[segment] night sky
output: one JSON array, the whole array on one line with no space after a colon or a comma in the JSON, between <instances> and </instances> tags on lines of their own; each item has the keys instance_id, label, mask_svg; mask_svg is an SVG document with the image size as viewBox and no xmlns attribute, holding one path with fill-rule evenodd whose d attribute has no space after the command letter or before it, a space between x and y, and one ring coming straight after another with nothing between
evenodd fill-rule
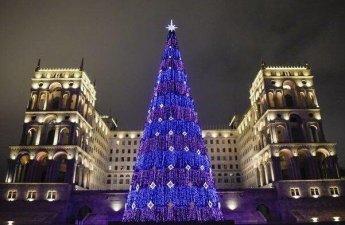
<instances>
[{"instance_id":1,"label":"night sky","mask_svg":"<svg viewBox=\"0 0 345 225\"><path fill-rule=\"evenodd\" d=\"M249 106L249 87L257 73L261 60L265 60L268 65L301 65L307 62L311 65L315 81L316 93L322 112L324 129L327 140L338 143L337 148L340 165L345 166L344 114L345 106L345 53L345 1L222 1L218 0L170 1L159 0L155 1L90 1L28 1L0 0L0 7L0 149L0 181L4 181L4 176L7 165L8 145L15 145L19 144L25 108L29 99L30 83L38 58L42 59L41 67L79 67L81 57L85 58L85 69L91 80L96 79L97 100L96 107L102 113L110 113L118 120L120 129L142 129L146 115L167 33L166 26L172 18L178 27L176 31L202 127L224 127L229 121L233 113L243 113Z\"/></svg>"}]
</instances>

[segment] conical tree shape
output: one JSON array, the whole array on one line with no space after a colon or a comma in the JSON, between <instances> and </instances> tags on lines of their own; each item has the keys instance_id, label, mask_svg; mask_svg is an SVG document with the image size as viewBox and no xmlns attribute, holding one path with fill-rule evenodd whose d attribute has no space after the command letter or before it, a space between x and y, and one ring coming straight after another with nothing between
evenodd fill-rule
<instances>
[{"instance_id":1,"label":"conical tree shape","mask_svg":"<svg viewBox=\"0 0 345 225\"><path fill-rule=\"evenodd\" d=\"M166 45L163 53L157 80L155 87L141 141L123 218L124 222L135 221L139 222L150 221L160 222L169 221L215 221L222 220L222 214L212 175L211 166L203 140L193 100L190 94L190 88L187 84L187 78L176 38L175 32L170 30L168 34Z\"/></svg>"}]
</instances>

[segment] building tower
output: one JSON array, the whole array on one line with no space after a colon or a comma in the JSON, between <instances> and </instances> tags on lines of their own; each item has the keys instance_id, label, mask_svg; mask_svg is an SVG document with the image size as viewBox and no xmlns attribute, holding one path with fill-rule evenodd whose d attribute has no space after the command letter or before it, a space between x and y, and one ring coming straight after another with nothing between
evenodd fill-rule
<instances>
[{"instance_id":1,"label":"building tower","mask_svg":"<svg viewBox=\"0 0 345 225\"><path fill-rule=\"evenodd\" d=\"M157 222L172 221L209 221L222 219L222 214L212 175L211 164L207 155L207 150L204 144L200 127L188 84L175 33L176 26L172 22L168 27L169 31L165 48L163 52L160 68L143 133L127 200L123 221L153 221Z\"/></svg>"},{"instance_id":2,"label":"building tower","mask_svg":"<svg viewBox=\"0 0 345 225\"><path fill-rule=\"evenodd\" d=\"M250 95L251 107L239 125L239 131L241 138L242 160L242 164L245 186L249 187L262 186L268 185L274 181L285 180L302 180L339 178L337 160L335 148L335 143L330 143L326 141L322 126L322 122L319 105L317 101L311 68L308 65L296 67L279 67L267 66L263 63L250 89Z\"/></svg>"},{"instance_id":3,"label":"building tower","mask_svg":"<svg viewBox=\"0 0 345 225\"><path fill-rule=\"evenodd\" d=\"M108 128L95 110L96 91L83 69L83 60L79 69L44 69L40 67L40 60L32 78L30 98L26 111L20 145L16 146L10 146L10 157L8 161L8 169L6 179L7 183L19 183L23 182L30 183L67 183L74 184L77 189L99 189L104 187L107 152L108 145L107 138ZM95 143L97 138L105 139Z\"/></svg>"}]
</instances>

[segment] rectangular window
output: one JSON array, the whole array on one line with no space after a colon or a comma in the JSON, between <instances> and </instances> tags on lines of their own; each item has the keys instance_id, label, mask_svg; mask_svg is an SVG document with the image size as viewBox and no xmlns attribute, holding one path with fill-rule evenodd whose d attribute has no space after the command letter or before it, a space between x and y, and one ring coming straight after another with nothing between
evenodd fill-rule
<instances>
[{"instance_id":1,"label":"rectangular window","mask_svg":"<svg viewBox=\"0 0 345 225\"><path fill-rule=\"evenodd\" d=\"M218 154L220 151L220 149L218 147L217 150Z\"/></svg>"},{"instance_id":2,"label":"rectangular window","mask_svg":"<svg viewBox=\"0 0 345 225\"><path fill-rule=\"evenodd\" d=\"M215 165L212 165L212 169L215 169Z\"/></svg>"},{"instance_id":3,"label":"rectangular window","mask_svg":"<svg viewBox=\"0 0 345 225\"><path fill-rule=\"evenodd\" d=\"M319 188L317 187L312 187L311 186L310 191L311 196L315 197L315 198L319 196L320 195Z\"/></svg>"},{"instance_id":4,"label":"rectangular window","mask_svg":"<svg viewBox=\"0 0 345 225\"><path fill-rule=\"evenodd\" d=\"M216 143L217 144L219 144L219 140L217 138Z\"/></svg>"},{"instance_id":5,"label":"rectangular window","mask_svg":"<svg viewBox=\"0 0 345 225\"><path fill-rule=\"evenodd\" d=\"M204 144L206 145L207 144L207 140L204 140Z\"/></svg>"},{"instance_id":6,"label":"rectangular window","mask_svg":"<svg viewBox=\"0 0 345 225\"><path fill-rule=\"evenodd\" d=\"M225 147L224 149L223 147L223 153L227 152L226 151Z\"/></svg>"},{"instance_id":7,"label":"rectangular window","mask_svg":"<svg viewBox=\"0 0 345 225\"><path fill-rule=\"evenodd\" d=\"M217 160L220 160L220 156L217 156Z\"/></svg>"},{"instance_id":8,"label":"rectangular window","mask_svg":"<svg viewBox=\"0 0 345 225\"><path fill-rule=\"evenodd\" d=\"M212 154L214 151L214 149L212 147L211 150Z\"/></svg>"},{"instance_id":9,"label":"rectangular window","mask_svg":"<svg viewBox=\"0 0 345 225\"><path fill-rule=\"evenodd\" d=\"M232 150L231 147L230 149L229 147L228 150L231 154Z\"/></svg>"},{"instance_id":10,"label":"rectangular window","mask_svg":"<svg viewBox=\"0 0 345 225\"><path fill-rule=\"evenodd\" d=\"M211 156L211 160L214 160L214 156Z\"/></svg>"},{"instance_id":11,"label":"rectangular window","mask_svg":"<svg viewBox=\"0 0 345 225\"><path fill-rule=\"evenodd\" d=\"M336 197L340 196L339 195L339 191L338 187L331 187L329 188L331 196Z\"/></svg>"},{"instance_id":12,"label":"rectangular window","mask_svg":"<svg viewBox=\"0 0 345 225\"><path fill-rule=\"evenodd\" d=\"M136 161L136 157L134 157L133 159L134 163Z\"/></svg>"},{"instance_id":13,"label":"rectangular window","mask_svg":"<svg viewBox=\"0 0 345 225\"><path fill-rule=\"evenodd\" d=\"M36 199L37 193L36 191L28 191L27 194L27 200L30 201L34 201Z\"/></svg>"},{"instance_id":14,"label":"rectangular window","mask_svg":"<svg viewBox=\"0 0 345 225\"><path fill-rule=\"evenodd\" d=\"M134 140L134 145L137 145L137 140Z\"/></svg>"},{"instance_id":15,"label":"rectangular window","mask_svg":"<svg viewBox=\"0 0 345 225\"><path fill-rule=\"evenodd\" d=\"M299 198L300 196L300 189L298 188L290 188L290 193L291 197L295 198Z\"/></svg>"},{"instance_id":16,"label":"rectangular window","mask_svg":"<svg viewBox=\"0 0 345 225\"><path fill-rule=\"evenodd\" d=\"M222 140L222 144L225 144L225 140L223 138Z\"/></svg>"},{"instance_id":17,"label":"rectangular window","mask_svg":"<svg viewBox=\"0 0 345 225\"><path fill-rule=\"evenodd\" d=\"M118 170L118 166L116 166L115 165L114 170Z\"/></svg>"},{"instance_id":18,"label":"rectangular window","mask_svg":"<svg viewBox=\"0 0 345 225\"><path fill-rule=\"evenodd\" d=\"M210 140L210 144L213 144L213 140Z\"/></svg>"},{"instance_id":19,"label":"rectangular window","mask_svg":"<svg viewBox=\"0 0 345 225\"><path fill-rule=\"evenodd\" d=\"M48 191L47 194L47 200L50 201L55 201L56 199L57 194L56 191Z\"/></svg>"},{"instance_id":20,"label":"rectangular window","mask_svg":"<svg viewBox=\"0 0 345 225\"><path fill-rule=\"evenodd\" d=\"M126 166L126 169L129 170L130 170L130 166Z\"/></svg>"},{"instance_id":21,"label":"rectangular window","mask_svg":"<svg viewBox=\"0 0 345 225\"><path fill-rule=\"evenodd\" d=\"M131 141L128 141L128 145L131 145Z\"/></svg>"},{"instance_id":22,"label":"rectangular window","mask_svg":"<svg viewBox=\"0 0 345 225\"><path fill-rule=\"evenodd\" d=\"M109 157L109 161L111 162L112 161L112 157Z\"/></svg>"},{"instance_id":23,"label":"rectangular window","mask_svg":"<svg viewBox=\"0 0 345 225\"><path fill-rule=\"evenodd\" d=\"M129 179L126 179L126 184L129 184Z\"/></svg>"},{"instance_id":24,"label":"rectangular window","mask_svg":"<svg viewBox=\"0 0 345 225\"><path fill-rule=\"evenodd\" d=\"M107 181L107 184L111 184L111 180L109 178Z\"/></svg>"},{"instance_id":25,"label":"rectangular window","mask_svg":"<svg viewBox=\"0 0 345 225\"><path fill-rule=\"evenodd\" d=\"M217 165L217 168L220 169L221 169L221 165Z\"/></svg>"},{"instance_id":26,"label":"rectangular window","mask_svg":"<svg viewBox=\"0 0 345 225\"><path fill-rule=\"evenodd\" d=\"M113 184L117 184L117 179L114 179L113 182Z\"/></svg>"},{"instance_id":27,"label":"rectangular window","mask_svg":"<svg viewBox=\"0 0 345 225\"><path fill-rule=\"evenodd\" d=\"M121 161L124 162L124 157L121 157Z\"/></svg>"},{"instance_id":28,"label":"rectangular window","mask_svg":"<svg viewBox=\"0 0 345 225\"><path fill-rule=\"evenodd\" d=\"M123 179L120 179L119 182L119 184L123 184Z\"/></svg>"},{"instance_id":29,"label":"rectangular window","mask_svg":"<svg viewBox=\"0 0 345 225\"><path fill-rule=\"evenodd\" d=\"M130 161L130 157L127 157L127 161Z\"/></svg>"},{"instance_id":30,"label":"rectangular window","mask_svg":"<svg viewBox=\"0 0 345 225\"><path fill-rule=\"evenodd\" d=\"M7 197L8 201L14 201L17 197L17 191L15 190L9 190L8 193Z\"/></svg>"}]
</instances>

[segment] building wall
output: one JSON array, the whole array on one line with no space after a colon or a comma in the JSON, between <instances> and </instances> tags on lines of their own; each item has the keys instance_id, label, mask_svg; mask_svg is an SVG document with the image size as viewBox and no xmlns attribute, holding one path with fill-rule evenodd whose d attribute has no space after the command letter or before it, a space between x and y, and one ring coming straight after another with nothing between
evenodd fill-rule
<instances>
[{"instance_id":1,"label":"building wall","mask_svg":"<svg viewBox=\"0 0 345 225\"><path fill-rule=\"evenodd\" d=\"M19 145L10 147L6 182L70 183L79 189L101 189L105 187L105 177L107 152L109 148L107 138L109 129L95 109L96 95L95 89L87 75L82 69L43 69L38 66L33 74L29 102L25 114L21 140Z\"/></svg>"},{"instance_id":2,"label":"building wall","mask_svg":"<svg viewBox=\"0 0 345 225\"><path fill-rule=\"evenodd\" d=\"M339 220L344 222L345 214L345 199L344 195L345 187L345 180L332 179L334 180L279 181L277 181L272 188L243 188L219 191L220 201L224 219L230 220L234 220L236 224L251 224L275 222L282 222L292 224L299 222L312 222L316 217L318 222L333 221ZM127 195L127 191L91 191L87 190L83 191L72 191L72 186L67 184L46 184L4 183L0 185L0 223L4 224L8 221L15 221L15 224L35 224L45 224L41 221L75 224L76 220L83 221L84 224L105 225L112 221L121 221L125 206ZM28 201L27 194L30 191L37 191L37 196L33 201ZM48 191L56 191L56 199L48 201L47 196ZM9 191L17 190L17 197L14 199L8 199ZM311 192L311 188L319 188L319 195L317 196ZM293 195L291 189L299 189L299 196ZM337 195L330 191L331 188L338 188Z\"/></svg>"},{"instance_id":3,"label":"building wall","mask_svg":"<svg viewBox=\"0 0 345 225\"><path fill-rule=\"evenodd\" d=\"M237 130L224 129L222 130L204 130L202 133L205 144L208 150L208 155L212 165L212 169L217 189L236 188L241 187L241 172L238 147L237 146ZM130 183L140 143L142 132L140 131L113 131L110 135L110 143L109 160L107 180L107 190L128 190Z\"/></svg>"}]
</instances>

